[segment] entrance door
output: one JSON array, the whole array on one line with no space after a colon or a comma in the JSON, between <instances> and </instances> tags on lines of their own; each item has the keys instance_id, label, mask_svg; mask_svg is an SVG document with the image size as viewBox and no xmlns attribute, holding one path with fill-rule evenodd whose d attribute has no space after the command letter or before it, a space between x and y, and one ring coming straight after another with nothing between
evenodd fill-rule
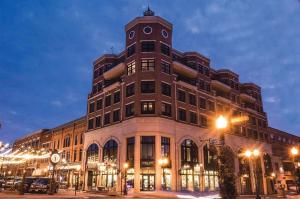
<instances>
[{"instance_id":1,"label":"entrance door","mask_svg":"<svg viewBox=\"0 0 300 199\"><path fill-rule=\"evenodd\" d=\"M143 174L142 177L142 182L141 187L142 185L142 191L154 191L155 189L155 175L149 174Z\"/></svg>"}]
</instances>

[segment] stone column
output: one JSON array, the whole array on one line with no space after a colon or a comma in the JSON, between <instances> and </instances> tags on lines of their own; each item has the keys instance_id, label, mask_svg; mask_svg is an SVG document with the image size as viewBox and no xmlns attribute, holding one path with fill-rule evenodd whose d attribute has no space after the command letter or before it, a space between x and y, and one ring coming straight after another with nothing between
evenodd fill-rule
<instances>
[{"instance_id":1,"label":"stone column","mask_svg":"<svg viewBox=\"0 0 300 199\"><path fill-rule=\"evenodd\" d=\"M236 181L236 190L238 195L242 194L241 193L241 186L239 172L240 172L239 168L240 170L239 165L239 158L235 156L234 161L235 171L236 179L235 183Z\"/></svg>"},{"instance_id":2,"label":"stone column","mask_svg":"<svg viewBox=\"0 0 300 199\"><path fill-rule=\"evenodd\" d=\"M141 149L140 144L140 137L141 136L137 135L135 137L135 143L134 160L134 192L140 192L140 153Z\"/></svg>"},{"instance_id":3,"label":"stone column","mask_svg":"<svg viewBox=\"0 0 300 199\"><path fill-rule=\"evenodd\" d=\"M175 146L176 142L174 138L172 136L170 139L170 154L171 170L171 189L172 191L176 191L177 172L175 171L177 171L176 164L177 166L176 160L177 162L176 157L176 153L177 153L175 149L176 148Z\"/></svg>"},{"instance_id":4,"label":"stone column","mask_svg":"<svg viewBox=\"0 0 300 199\"><path fill-rule=\"evenodd\" d=\"M263 159L263 155L258 158L260 158L260 162L262 171L261 176L262 174L263 188L263 193L266 194L267 194L267 180L265 176L265 168Z\"/></svg>"},{"instance_id":5,"label":"stone column","mask_svg":"<svg viewBox=\"0 0 300 199\"><path fill-rule=\"evenodd\" d=\"M162 183L162 171L161 166L158 162L160 158L161 160L161 136L157 135L155 137L155 188L157 191L162 190L161 181Z\"/></svg>"}]
</instances>

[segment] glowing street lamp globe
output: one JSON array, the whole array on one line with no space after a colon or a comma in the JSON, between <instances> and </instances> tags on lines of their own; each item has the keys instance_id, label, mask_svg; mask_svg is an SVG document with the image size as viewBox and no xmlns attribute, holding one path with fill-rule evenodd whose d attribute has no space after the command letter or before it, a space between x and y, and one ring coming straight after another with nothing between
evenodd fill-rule
<instances>
[{"instance_id":1,"label":"glowing street lamp globe","mask_svg":"<svg viewBox=\"0 0 300 199\"><path fill-rule=\"evenodd\" d=\"M220 115L216 120L216 128L219 129L223 129L227 128L228 124L228 122L226 118L224 116Z\"/></svg>"},{"instance_id":2,"label":"glowing street lamp globe","mask_svg":"<svg viewBox=\"0 0 300 199\"><path fill-rule=\"evenodd\" d=\"M249 158L250 156L251 158L252 152L250 150L246 150L245 155L245 156Z\"/></svg>"},{"instance_id":3,"label":"glowing street lamp globe","mask_svg":"<svg viewBox=\"0 0 300 199\"><path fill-rule=\"evenodd\" d=\"M293 156L299 155L298 154L299 152L297 148L293 147L292 146L291 153Z\"/></svg>"}]
</instances>

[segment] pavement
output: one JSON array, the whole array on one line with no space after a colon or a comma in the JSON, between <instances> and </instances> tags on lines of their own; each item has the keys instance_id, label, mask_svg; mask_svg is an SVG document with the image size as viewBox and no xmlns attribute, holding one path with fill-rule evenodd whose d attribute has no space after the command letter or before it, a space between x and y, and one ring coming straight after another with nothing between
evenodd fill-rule
<instances>
[{"instance_id":1,"label":"pavement","mask_svg":"<svg viewBox=\"0 0 300 199\"><path fill-rule=\"evenodd\" d=\"M214 199L219 197L216 193L210 193L209 195L204 193L193 194L178 192L151 192L135 193L131 193L126 196L120 195L112 195L101 193L77 192L75 197L75 191L69 191L61 190L56 194L54 195L27 193L24 195L19 195L18 192L12 191L0 191L0 199L57 199L98 199L107 198L124 199L128 198L154 199L160 198L163 199L173 199L177 198L190 199ZM274 195L272 196L261 196L261 199L279 199ZM290 199L300 199L300 195L288 195L287 198ZM255 199L255 196L241 196L243 197L238 197L238 199Z\"/></svg>"}]
</instances>

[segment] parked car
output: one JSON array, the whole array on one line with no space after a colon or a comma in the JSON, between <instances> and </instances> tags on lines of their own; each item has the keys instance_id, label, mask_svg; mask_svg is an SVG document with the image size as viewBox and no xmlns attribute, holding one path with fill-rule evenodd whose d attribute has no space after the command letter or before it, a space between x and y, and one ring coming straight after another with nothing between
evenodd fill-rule
<instances>
[{"instance_id":1,"label":"parked car","mask_svg":"<svg viewBox=\"0 0 300 199\"><path fill-rule=\"evenodd\" d=\"M19 177L7 177L5 180L4 188L7 189L15 189L16 184L20 182L21 180L21 178Z\"/></svg>"},{"instance_id":2,"label":"parked car","mask_svg":"<svg viewBox=\"0 0 300 199\"><path fill-rule=\"evenodd\" d=\"M31 186L31 184L35 182L38 178L36 177L26 177L25 180L23 187L24 185L24 193L28 193L30 192L29 190ZM22 185L22 180L20 181L18 181L15 186L16 190L20 190Z\"/></svg>"},{"instance_id":3,"label":"parked car","mask_svg":"<svg viewBox=\"0 0 300 199\"><path fill-rule=\"evenodd\" d=\"M30 185L29 192L40 192L47 193L50 189L50 185L51 179L49 178L40 178L38 179ZM54 182L53 185L54 186L53 189L56 194L58 191L59 186L57 182Z\"/></svg>"}]
</instances>

